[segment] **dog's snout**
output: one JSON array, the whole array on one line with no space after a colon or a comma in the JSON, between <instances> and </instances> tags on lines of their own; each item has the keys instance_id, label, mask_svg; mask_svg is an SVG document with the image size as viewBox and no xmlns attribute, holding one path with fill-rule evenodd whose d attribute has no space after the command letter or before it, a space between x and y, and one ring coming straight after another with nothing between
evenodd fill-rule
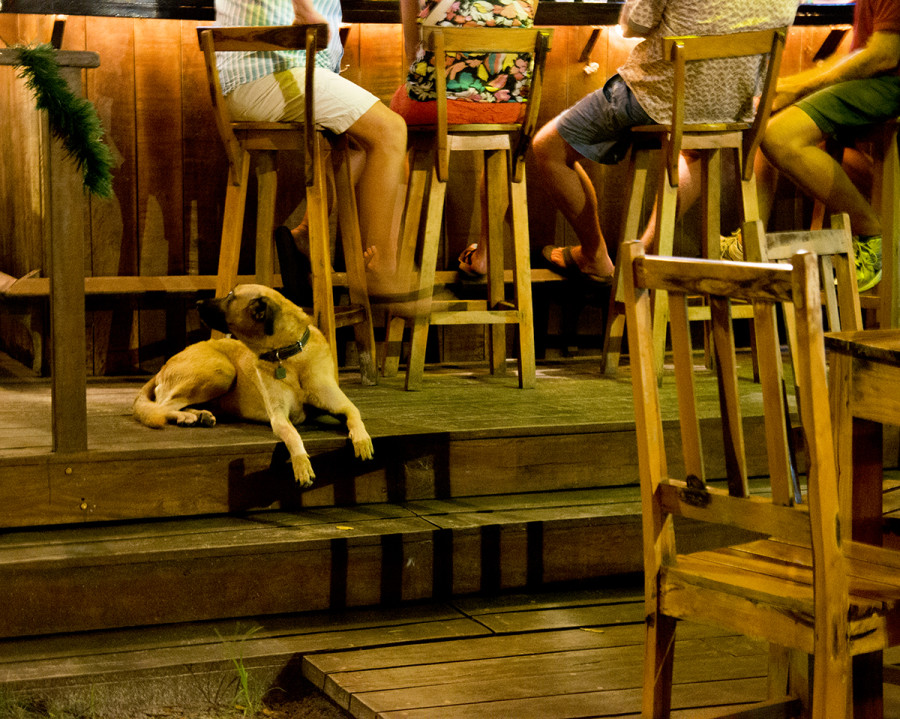
<instances>
[{"instance_id":1,"label":"dog's snout","mask_svg":"<svg viewBox=\"0 0 900 719\"><path fill-rule=\"evenodd\" d=\"M197 301L196 306L201 319L209 328L225 333L229 332L224 311L223 311L219 302L215 299L207 299Z\"/></svg>"}]
</instances>

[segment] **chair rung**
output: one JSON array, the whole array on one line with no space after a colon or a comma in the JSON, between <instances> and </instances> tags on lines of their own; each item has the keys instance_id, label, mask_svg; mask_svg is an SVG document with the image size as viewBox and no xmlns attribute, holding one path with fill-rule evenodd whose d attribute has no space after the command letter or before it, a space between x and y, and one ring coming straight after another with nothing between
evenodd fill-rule
<instances>
[{"instance_id":1,"label":"chair rung","mask_svg":"<svg viewBox=\"0 0 900 719\"><path fill-rule=\"evenodd\" d=\"M430 325L459 325L482 324L517 324L521 322L521 316L519 312L514 310L488 310L465 310L459 311L447 310L432 312L430 319Z\"/></svg>"},{"instance_id":2,"label":"chair rung","mask_svg":"<svg viewBox=\"0 0 900 719\"><path fill-rule=\"evenodd\" d=\"M360 305L337 305L334 307L335 321L335 326L339 328L367 322L368 316L366 310Z\"/></svg>"}]
</instances>

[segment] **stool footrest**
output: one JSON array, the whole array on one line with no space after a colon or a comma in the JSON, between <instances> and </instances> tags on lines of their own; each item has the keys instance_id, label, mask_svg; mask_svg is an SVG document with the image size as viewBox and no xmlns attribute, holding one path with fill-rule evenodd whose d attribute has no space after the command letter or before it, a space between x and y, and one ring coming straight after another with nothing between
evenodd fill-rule
<instances>
[{"instance_id":1,"label":"stool footrest","mask_svg":"<svg viewBox=\"0 0 900 719\"><path fill-rule=\"evenodd\" d=\"M521 320L521 313L515 310L462 309L456 310L444 310L432 312L429 323L433 325L484 324L518 324Z\"/></svg>"}]
</instances>

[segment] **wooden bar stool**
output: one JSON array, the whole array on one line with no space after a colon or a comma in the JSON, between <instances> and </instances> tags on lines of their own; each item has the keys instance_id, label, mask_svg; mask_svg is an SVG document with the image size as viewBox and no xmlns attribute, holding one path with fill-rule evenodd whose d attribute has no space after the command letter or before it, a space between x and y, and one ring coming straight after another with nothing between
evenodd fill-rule
<instances>
[{"instance_id":1,"label":"wooden bar stool","mask_svg":"<svg viewBox=\"0 0 900 719\"><path fill-rule=\"evenodd\" d=\"M217 125L230 162L216 288L217 297L227 294L236 283L250 168L254 163L258 184L258 198L255 269L257 282L271 286L273 282L273 234L277 179L277 159L279 151L303 152L305 159L306 195L312 272L314 324L325 334L335 358L335 373L338 367L335 336L336 328L353 325L358 348L361 376L364 384L374 384L376 380L374 335L365 276L365 266L356 204L346 154L346 139L339 136L331 148L334 165L338 217L347 272L347 281L351 302L348 306L335 307L330 247L326 169L323 148L323 133L315 128L313 101L313 62L305 65L305 122L237 122L232 120L223 96L216 61L216 53L226 51L263 51L304 48L309 59L327 44L327 24L276 27L199 27L198 32L205 60Z\"/></svg>"},{"instance_id":2,"label":"wooden bar stool","mask_svg":"<svg viewBox=\"0 0 900 719\"><path fill-rule=\"evenodd\" d=\"M871 201L882 222L882 278L878 285L859 296L865 310L876 310L877 326L884 329L900 327L900 208L896 207L900 199L900 154L898 150L898 132L900 121L895 119L872 127L855 138L855 144L866 149L873 162ZM821 202L816 201L813 208L811 229L820 229L823 225L825 209ZM830 142L825 146L838 161L842 160L844 148L836 143Z\"/></svg>"},{"instance_id":3,"label":"wooden bar stool","mask_svg":"<svg viewBox=\"0 0 900 719\"><path fill-rule=\"evenodd\" d=\"M720 259L719 207L722 177L722 150L734 153L738 185L741 192L742 222L758 219L759 211L753 161L769 116L787 30L779 28L715 36L664 38L664 52L675 65L671 124L633 127L635 139L629 162L629 177L622 243L640 238L642 206L646 185L654 163L652 155L657 154L656 226L652 252L659 255L671 255L673 250L679 177L678 164L682 149L698 154L701 162L701 250L703 258ZM746 56L758 55L767 59L761 96L753 122L685 124L683 120L686 94L686 65L692 61ZM604 374L614 375L618 367L624 330L623 282L617 265L606 325L602 363ZM658 371L662 369L668 323L666 293L661 291L654 294L654 344ZM690 320L709 320L709 307L691 306ZM735 318L752 316L752 307L734 311Z\"/></svg>"},{"instance_id":4,"label":"wooden bar stool","mask_svg":"<svg viewBox=\"0 0 900 719\"><path fill-rule=\"evenodd\" d=\"M508 324L518 326L518 375L520 388L534 388L536 374L524 155L536 129L545 58L552 32L546 29L452 28L422 26L424 47L434 52L437 69L445 67L446 52L533 54L532 82L525 119L521 124L472 124L447 126L446 79L443 72L436 72L438 127L410 128L411 160L400 260L401 267L414 267L418 247L420 251L418 298L423 302L412 321L412 334L405 388L418 389L423 376L428 329L430 325L490 325L490 364L492 373L505 370L505 329ZM449 154L458 151L479 151L484 153L484 175L489 206L487 300L436 301L433 296L449 167ZM396 372L405 319L393 317L389 323L384 364L385 375ZM503 224L508 210L512 233L512 299L506 299L505 286Z\"/></svg>"}]
</instances>

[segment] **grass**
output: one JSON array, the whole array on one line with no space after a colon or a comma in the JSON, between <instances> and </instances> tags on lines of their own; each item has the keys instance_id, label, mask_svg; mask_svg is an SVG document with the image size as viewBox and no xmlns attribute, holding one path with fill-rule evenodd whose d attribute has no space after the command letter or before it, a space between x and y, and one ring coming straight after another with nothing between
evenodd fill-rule
<instances>
[{"instance_id":1,"label":"grass","mask_svg":"<svg viewBox=\"0 0 900 719\"><path fill-rule=\"evenodd\" d=\"M232 649L228 657L235 670L236 691L233 701L233 706L243 712L243 717L254 717L262 711L264 700L270 689L262 685L247 667L244 660L244 642L255 634L261 628L257 626L247 631L237 639L227 639L218 634L224 646Z\"/></svg>"},{"instance_id":2,"label":"grass","mask_svg":"<svg viewBox=\"0 0 900 719\"><path fill-rule=\"evenodd\" d=\"M43 699L30 698L16 695L11 692L0 687L0 719L98 719L96 711L93 705L93 696L86 706L79 704L62 704Z\"/></svg>"}]
</instances>

